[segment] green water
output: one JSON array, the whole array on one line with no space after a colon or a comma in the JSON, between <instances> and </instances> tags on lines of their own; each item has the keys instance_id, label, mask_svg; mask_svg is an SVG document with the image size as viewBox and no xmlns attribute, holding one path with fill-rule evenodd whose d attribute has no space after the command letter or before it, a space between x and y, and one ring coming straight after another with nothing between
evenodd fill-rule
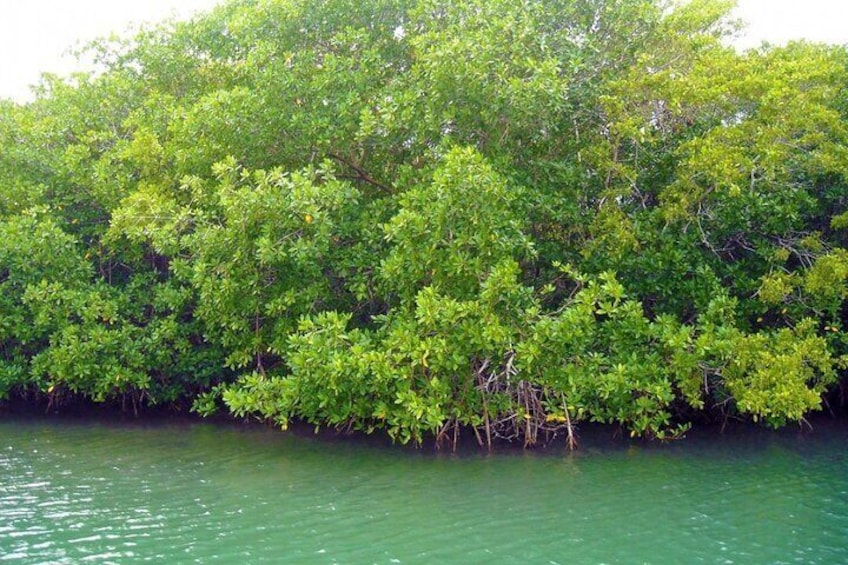
<instances>
[{"instance_id":1,"label":"green water","mask_svg":"<svg viewBox=\"0 0 848 565\"><path fill-rule=\"evenodd\" d=\"M258 428L191 423L164 423L144 426L97 422L0 420L0 562L31 563L388 563L848 563L848 427L828 426L811 434L758 432L741 436L686 440L670 446L612 444L601 449L589 447L574 457L560 452L449 455L303 437Z\"/></svg>"}]
</instances>

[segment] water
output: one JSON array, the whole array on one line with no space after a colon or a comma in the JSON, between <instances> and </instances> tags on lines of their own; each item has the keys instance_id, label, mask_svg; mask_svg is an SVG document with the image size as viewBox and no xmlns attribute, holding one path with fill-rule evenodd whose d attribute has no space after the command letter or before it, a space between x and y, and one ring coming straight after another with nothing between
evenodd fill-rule
<instances>
[{"instance_id":1,"label":"water","mask_svg":"<svg viewBox=\"0 0 848 565\"><path fill-rule=\"evenodd\" d=\"M585 449L574 457L560 451L452 455L384 447L373 442L329 441L257 428L196 423L124 424L95 422L0 419L0 563L245 563L350 564L387 563L848 563L848 427L826 426L811 434L754 432L728 437L691 438L673 445L617 444Z\"/></svg>"}]
</instances>

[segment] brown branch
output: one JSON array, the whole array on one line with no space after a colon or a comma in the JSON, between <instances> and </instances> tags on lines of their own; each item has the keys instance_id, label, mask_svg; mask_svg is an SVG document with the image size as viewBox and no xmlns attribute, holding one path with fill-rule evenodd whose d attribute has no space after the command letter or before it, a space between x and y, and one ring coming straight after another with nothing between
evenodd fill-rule
<instances>
[{"instance_id":1,"label":"brown branch","mask_svg":"<svg viewBox=\"0 0 848 565\"><path fill-rule=\"evenodd\" d=\"M375 179L368 173L358 165L334 153L327 153L328 157L352 169L356 174L356 176L352 178L359 180L376 187L389 194L393 194L393 189L387 185L380 182Z\"/></svg>"}]
</instances>

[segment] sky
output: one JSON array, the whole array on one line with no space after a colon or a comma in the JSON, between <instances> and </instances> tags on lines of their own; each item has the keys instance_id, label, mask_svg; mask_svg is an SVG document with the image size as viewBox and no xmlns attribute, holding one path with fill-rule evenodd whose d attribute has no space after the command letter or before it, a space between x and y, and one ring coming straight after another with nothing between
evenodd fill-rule
<instances>
[{"instance_id":1,"label":"sky","mask_svg":"<svg viewBox=\"0 0 848 565\"><path fill-rule=\"evenodd\" d=\"M219 0L0 0L0 98L11 98L18 101L31 99L30 85L37 83L42 72L52 72L64 75L75 70L75 59L65 54L79 42L85 42L114 33L125 35L135 26L145 23L154 23L170 17L187 19L200 10L209 10L217 4Z\"/></svg>"},{"instance_id":2,"label":"sky","mask_svg":"<svg viewBox=\"0 0 848 565\"><path fill-rule=\"evenodd\" d=\"M0 0L0 98L9 98L22 102L31 99L30 85L36 84L42 71L66 74L74 70L74 59L64 54L77 43L113 33L124 34L134 26L157 21L170 17L187 18L196 12L212 8L220 0ZM847 0L739 0L736 15L748 23L747 33L735 42L741 49L756 46L765 40L778 44L801 38L832 43L848 43L848 28L846 14Z\"/></svg>"},{"instance_id":3,"label":"sky","mask_svg":"<svg viewBox=\"0 0 848 565\"><path fill-rule=\"evenodd\" d=\"M747 23L746 34L735 43L742 48L756 47L766 40L777 45L795 39L804 39L829 43L844 44L848 43L848 0L739 0L736 15Z\"/></svg>"}]
</instances>

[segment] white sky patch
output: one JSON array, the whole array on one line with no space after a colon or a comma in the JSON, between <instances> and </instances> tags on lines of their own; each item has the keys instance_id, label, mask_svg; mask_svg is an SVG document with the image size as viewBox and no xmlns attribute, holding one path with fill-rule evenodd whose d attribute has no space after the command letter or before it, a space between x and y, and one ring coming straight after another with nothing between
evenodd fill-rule
<instances>
[{"instance_id":1,"label":"white sky patch","mask_svg":"<svg viewBox=\"0 0 848 565\"><path fill-rule=\"evenodd\" d=\"M736 43L740 48L758 47L763 41L779 45L791 40L807 39L812 41L836 44L848 44L848 0L739 0L735 15L747 23L747 27Z\"/></svg>"},{"instance_id":2,"label":"white sky patch","mask_svg":"<svg viewBox=\"0 0 848 565\"><path fill-rule=\"evenodd\" d=\"M208 10L223 0L0 0L0 97L23 101L33 98L29 87L37 83L42 71L66 75L77 69L73 58L65 55L76 44L114 33L125 34L134 25L146 22L155 22L169 17L186 18L200 10ZM793 39L804 39L843 44L848 43L848 0L739 0L736 15L748 23L748 31L735 42L742 48L758 46L762 41L780 44ZM395 29L395 38L402 39L405 29Z\"/></svg>"},{"instance_id":3,"label":"white sky patch","mask_svg":"<svg viewBox=\"0 0 848 565\"><path fill-rule=\"evenodd\" d=\"M17 101L32 100L30 86L38 83L40 75L44 72L66 75L77 69L75 59L66 53L78 44L115 33L125 35L135 26L145 23L157 22L172 17L185 20L200 10L209 10L217 4L219 0L0 0L0 98L10 98Z\"/></svg>"}]
</instances>

